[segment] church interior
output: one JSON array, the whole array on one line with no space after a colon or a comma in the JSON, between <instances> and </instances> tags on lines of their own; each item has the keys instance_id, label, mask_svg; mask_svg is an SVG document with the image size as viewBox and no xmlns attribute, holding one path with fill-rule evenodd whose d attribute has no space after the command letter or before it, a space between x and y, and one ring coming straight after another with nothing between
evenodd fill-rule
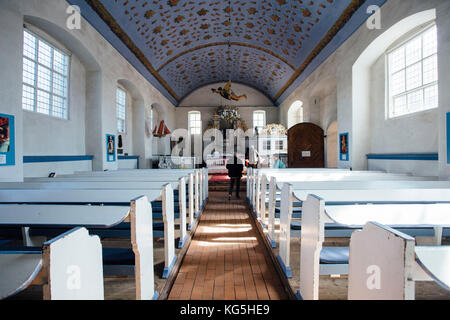
<instances>
[{"instance_id":1,"label":"church interior","mask_svg":"<svg viewBox=\"0 0 450 320\"><path fill-rule=\"evenodd\" d=\"M446 0L65 0L0 0L0 259L0 300L450 300L450 90L450 1Z\"/></svg>"}]
</instances>

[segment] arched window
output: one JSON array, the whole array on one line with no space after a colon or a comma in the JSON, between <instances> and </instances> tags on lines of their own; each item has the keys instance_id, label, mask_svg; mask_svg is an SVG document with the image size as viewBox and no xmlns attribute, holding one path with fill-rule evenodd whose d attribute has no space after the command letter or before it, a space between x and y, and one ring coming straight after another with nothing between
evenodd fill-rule
<instances>
[{"instance_id":1,"label":"arched window","mask_svg":"<svg viewBox=\"0 0 450 320\"><path fill-rule=\"evenodd\" d=\"M39 113L63 119L68 119L68 102L69 72L70 56L63 49L55 45L27 28L23 33L24 38L23 45L23 84L22 107L25 110Z\"/></svg>"},{"instance_id":2,"label":"arched window","mask_svg":"<svg viewBox=\"0 0 450 320\"><path fill-rule=\"evenodd\" d=\"M125 133L126 131L126 123L127 101L127 95L126 91L122 88L121 87L117 87L116 92L116 109L117 127L117 131L120 133Z\"/></svg>"},{"instance_id":3,"label":"arched window","mask_svg":"<svg viewBox=\"0 0 450 320\"><path fill-rule=\"evenodd\" d=\"M439 107L438 106L438 72L437 49L437 29L435 24L433 24L421 31L387 52L386 56L388 68L388 72L387 76L389 97L388 110L388 117L392 118Z\"/></svg>"},{"instance_id":4,"label":"arched window","mask_svg":"<svg viewBox=\"0 0 450 320\"><path fill-rule=\"evenodd\" d=\"M253 116L253 126L255 130L258 128L258 132L259 131L266 126L266 112L264 111L254 111Z\"/></svg>"},{"instance_id":5,"label":"arched window","mask_svg":"<svg viewBox=\"0 0 450 320\"><path fill-rule=\"evenodd\" d=\"M202 133L202 127L201 112L197 111L196 111L189 112L188 117L189 134L192 135L201 135Z\"/></svg>"},{"instance_id":6,"label":"arched window","mask_svg":"<svg viewBox=\"0 0 450 320\"><path fill-rule=\"evenodd\" d=\"M288 111L288 128L290 128L294 126L299 123L303 123L304 119L303 102L299 101L300 100L294 102L291 106Z\"/></svg>"}]
</instances>

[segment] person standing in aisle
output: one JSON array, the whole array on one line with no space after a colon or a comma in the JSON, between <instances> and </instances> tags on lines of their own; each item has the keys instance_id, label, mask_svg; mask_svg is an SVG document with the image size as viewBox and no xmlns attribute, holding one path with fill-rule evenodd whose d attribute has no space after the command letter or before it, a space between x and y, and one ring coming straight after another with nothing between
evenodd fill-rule
<instances>
[{"instance_id":1,"label":"person standing in aisle","mask_svg":"<svg viewBox=\"0 0 450 320\"><path fill-rule=\"evenodd\" d=\"M240 198L239 194L240 190L240 183L242 176L244 167L241 160L238 158L236 154L235 153L232 164L227 164L227 166L226 167L228 171L228 176L230 177L229 200L231 200L231 198L233 191L234 186L236 183L236 196L239 200Z\"/></svg>"}]
</instances>

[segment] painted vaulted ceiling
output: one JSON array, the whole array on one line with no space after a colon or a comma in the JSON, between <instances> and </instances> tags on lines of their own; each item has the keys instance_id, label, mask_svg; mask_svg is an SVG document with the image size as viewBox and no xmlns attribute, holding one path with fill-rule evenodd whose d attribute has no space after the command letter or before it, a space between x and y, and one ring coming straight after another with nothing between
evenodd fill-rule
<instances>
[{"instance_id":1,"label":"painted vaulted ceiling","mask_svg":"<svg viewBox=\"0 0 450 320\"><path fill-rule=\"evenodd\" d=\"M230 0L221 1L213 0L67 0L70 4L79 6L83 17L91 24L137 69L175 105L195 89L210 84L229 80L251 86L266 94L275 104L279 104L319 65L331 54L362 24L370 17L367 11L369 5L383 5L386 0Z\"/></svg>"}]
</instances>

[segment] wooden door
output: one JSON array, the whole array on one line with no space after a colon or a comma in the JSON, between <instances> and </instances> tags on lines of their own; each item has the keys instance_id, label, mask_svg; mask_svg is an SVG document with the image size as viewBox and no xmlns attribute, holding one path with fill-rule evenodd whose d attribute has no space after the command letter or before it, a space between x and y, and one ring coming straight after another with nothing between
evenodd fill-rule
<instances>
[{"instance_id":1,"label":"wooden door","mask_svg":"<svg viewBox=\"0 0 450 320\"><path fill-rule=\"evenodd\" d=\"M311 123L300 123L288 130L288 144L289 166L291 168L325 168L324 143L324 131L318 126Z\"/></svg>"}]
</instances>

